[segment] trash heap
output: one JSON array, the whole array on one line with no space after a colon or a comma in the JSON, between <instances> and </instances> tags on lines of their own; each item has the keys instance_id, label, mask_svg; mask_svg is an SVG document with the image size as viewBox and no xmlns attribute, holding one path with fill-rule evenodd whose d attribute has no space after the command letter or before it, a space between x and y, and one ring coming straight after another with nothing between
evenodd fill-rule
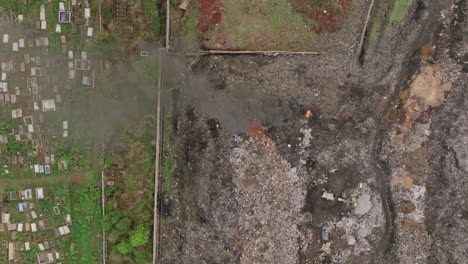
<instances>
[{"instance_id":1,"label":"trash heap","mask_svg":"<svg viewBox=\"0 0 468 264\"><path fill-rule=\"evenodd\" d=\"M242 141L241 147L233 149L230 161L234 169L233 181L236 187L236 193L240 214L239 224L236 242L242 250L242 255L239 263L299 263L299 258L297 251L300 246L299 242L301 234L298 229L299 220L297 216L301 214L306 193L305 184L288 162L281 158L276 151L276 147L268 143L268 140Z\"/></svg>"}]
</instances>

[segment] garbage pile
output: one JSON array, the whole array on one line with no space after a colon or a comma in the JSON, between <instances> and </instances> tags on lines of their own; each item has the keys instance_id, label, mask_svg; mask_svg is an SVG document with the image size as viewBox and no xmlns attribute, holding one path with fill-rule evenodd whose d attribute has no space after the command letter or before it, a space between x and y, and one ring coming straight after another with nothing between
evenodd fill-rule
<instances>
[{"instance_id":1,"label":"garbage pile","mask_svg":"<svg viewBox=\"0 0 468 264\"><path fill-rule=\"evenodd\" d=\"M342 197L336 197L333 193L323 190L322 198L330 202L337 201L342 202L350 208L349 213L345 216L333 219L323 224L321 236L321 256L316 260L321 261L328 259L337 263L343 263L352 258L369 252L372 248L372 242L377 241L382 234L385 221L379 196L373 193L368 183L360 183L358 188L349 191L342 194Z\"/></svg>"},{"instance_id":2,"label":"garbage pile","mask_svg":"<svg viewBox=\"0 0 468 264\"><path fill-rule=\"evenodd\" d=\"M265 140L242 141L241 147L233 149L230 161L234 169L233 181L236 187L236 193L240 215L238 231L236 237L236 245L243 252L239 262L243 264L252 263L299 263L297 251L300 247L299 242L301 235L298 229L299 217L306 194L304 181L297 174L296 170L286 161L279 156L275 148Z\"/></svg>"}]
</instances>

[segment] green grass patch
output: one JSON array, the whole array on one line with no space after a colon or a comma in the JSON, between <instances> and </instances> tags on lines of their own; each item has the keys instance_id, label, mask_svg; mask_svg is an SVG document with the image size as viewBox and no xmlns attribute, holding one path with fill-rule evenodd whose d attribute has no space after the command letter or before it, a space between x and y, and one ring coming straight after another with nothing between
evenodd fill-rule
<instances>
[{"instance_id":1,"label":"green grass patch","mask_svg":"<svg viewBox=\"0 0 468 264\"><path fill-rule=\"evenodd\" d=\"M144 15L151 20L152 28L152 33L154 36L154 40L159 40L161 36L161 18L156 1L150 0L141 0L142 10Z\"/></svg>"},{"instance_id":2,"label":"green grass patch","mask_svg":"<svg viewBox=\"0 0 468 264\"><path fill-rule=\"evenodd\" d=\"M173 189L174 183L175 160L174 153L173 155L172 150L168 150L168 152L163 163L163 176L164 180L163 185L164 195L167 199L171 194Z\"/></svg>"},{"instance_id":3,"label":"green grass patch","mask_svg":"<svg viewBox=\"0 0 468 264\"><path fill-rule=\"evenodd\" d=\"M305 21L302 15L296 12L289 3L288 1L278 0L264 1L254 0L250 1L242 0L236 1L224 1L224 17L218 26L210 28L204 35L207 40L205 45L211 48L219 48L217 45L219 39L224 38L227 42L225 48L229 48L249 50L274 50L278 49L299 50L310 50L314 49L314 40L316 36L311 30L313 23Z\"/></svg>"},{"instance_id":4,"label":"green grass patch","mask_svg":"<svg viewBox=\"0 0 468 264\"><path fill-rule=\"evenodd\" d=\"M373 25L372 24L370 35L369 42L370 40L369 45L370 49L373 49L377 43L379 34L380 25L380 21L377 21L377 19Z\"/></svg>"},{"instance_id":5,"label":"green grass patch","mask_svg":"<svg viewBox=\"0 0 468 264\"><path fill-rule=\"evenodd\" d=\"M389 23L391 24L395 22L400 23L401 23L406 16L408 12L408 8L413 4L413 0L395 0L393 8L390 14Z\"/></svg>"},{"instance_id":6,"label":"green grass patch","mask_svg":"<svg viewBox=\"0 0 468 264\"><path fill-rule=\"evenodd\" d=\"M173 138L172 117L172 98L169 94L165 103L165 113L163 147L164 154L163 159L162 170L162 174L164 181L162 184L164 196L167 198L170 196L173 190L175 181L174 180L174 174L176 166L175 153Z\"/></svg>"},{"instance_id":7,"label":"green grass patch","mask_svg":"<svg viewBox=\"0 0 468 264\"><path fill-rule=\"evenodd\" d=\"M190 5L187 10L185 16L181 20L181 25L182 29L179 33L180 38L176 38L176 42L178 39L181 43L177 43L178 48L184 51L189 51L196 50L200 41L202 34L198 29L197 25L200 15L196 6Z\"/></svg>"},{"instance_id":8,"label":"green grass patch","mask_svg":"<svg viewBox=\"0 0 468 264\"><path fill-rule=\"evenodd\" d=\"M0 14L7 14L11 12L16 12L18 11L18 7L19 5L18 0L1 0L0 3Z\"/></svg>"},{"instance_id":9,"label":"green grass patch","mask_svg":"<svg viewBox=\"0 0 468 264\"><path fill-rule=\"evenodd\" d=\"M373 53L376 46L379 38L383 20L385 14L384 13L385 10L379 3L375 8L377 11L373 19L371 28L369 34L369 53Z\"/></svg>"},{"instance_id":10,"label":"green grass patch","mask_svg":"<svg viewBox=\"0 0 468 264\"><path fill-rule=\"evenodd\" d=\"M102 233L101 216L101 207L98 205L100 201L100 189L94 186L90 186L86 187L74 187L70 189L70 210L73 221L72 226L72 238L76 248L70 250L70 255L67 259L71 261L69 263L83 264L101 263L101 256L102 252L100 247L101 241L96 236Z\"/></svg>"}]
</instances>

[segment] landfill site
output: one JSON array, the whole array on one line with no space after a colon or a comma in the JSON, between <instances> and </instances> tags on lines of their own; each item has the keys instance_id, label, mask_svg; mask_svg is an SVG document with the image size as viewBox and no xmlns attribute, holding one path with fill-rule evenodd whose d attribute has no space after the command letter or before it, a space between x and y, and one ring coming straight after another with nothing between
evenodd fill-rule
<instances>
[{"instance_id":1,"label":"landfill site","mask_svg":"<svg viewBox=\"0 0 468 264\"><path fill-rule=\"evenodd\" d=\"M210 51L201 56L184 57L186 71L178 81L168 85L174 101L172 127L174 132L176 165L172 192L162 198L160 244L160 264L198 263L203 264L226 263L252 264L257 263L299 264L326 263L400 263L404 264L441 263L468 264L468 147L468 54L467 1L332 1L351 4L352 12L341 17L336 28L319 35L309 53L300 54L284 52L279 47L266 54L241 52L268 43L268 36L255 43L225 35L217 42L210 41L219 34L229 34L228 20L216 21L200 41L202 46L226 53ZM334 22L330 13L341 14L338 9L323 8L324 28ZM233 2L226 0L218 16L228 19ZM207 15L202 12L208 1L195 1L203 17L217 12L213 4ZM250 1L250 14L258 11L256 6Z\"/></svg>"},{"instance_id":2,"label":"landfill site","mask_svg":"<svg viewBox=\"0 0 468 264\"><path fill-rule=\"evenodd\" d=\"M0 246L0 263L119 264L468 264L468 0L14 0L0 0Z\"/></svg>"}]
</instances>

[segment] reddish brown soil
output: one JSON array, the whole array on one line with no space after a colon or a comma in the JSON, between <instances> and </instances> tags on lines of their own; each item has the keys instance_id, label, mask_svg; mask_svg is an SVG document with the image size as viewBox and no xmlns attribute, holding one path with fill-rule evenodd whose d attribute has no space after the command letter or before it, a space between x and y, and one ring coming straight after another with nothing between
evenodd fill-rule
<instances>
[{"instance_id":1,"label":"reddish brown soil","mask_svg":"<svg viewBox=\"0 0 468 264\"><path fill-rule=\"evenodd\" d=\"M339 0L338 5L334 6L325 7L324 9L314 11L309 14L310 18L318 22L318 25L313 28L313 31L317 33L324 32L328 33L332 33L338 30L341 25L344 24L345 20L352 9L352 0Z\"/></svg>"},{"instance_id":2,"label":"reddish brown soil","mask_svg":"<svg viewBox=\"0 0 468 264\"><path fill-rule=\"evenodd\" d=\"M261 124L255 122L250 124L249 124L247 128L247 133L253 140L257 140L265 142L265 143L271 147L273 147L275 146L275 142L268 137L265 132L265 131L261 125Z\"/></svg>"},{"instance_id":3,"label":"reddish brown soil","mask_svg":"<svg viewBox=\"0 0 468 264\"><path fill-rule=\"evenodd\" d=\"M257 140L264 140L266 137L265 131L259 123L252 123L248 126L247 130L248 134L252 139Z\"/></svg>"},{"instance_id":4,"label":"reddish brown soil","mask_svg":"<svg viewBox=\"0 0 468 264\"><path fill-rule=\"evenodd\" d=\"M198 24L198 29L202 32L206 32L209 28L209 27L217 24L221 22L223 15L223 7L222 0L197 0L200 17Z\"/></svg>"},{"instance_id":5,"label":"reddish brown soil","mask_svg":"<svg viewBox=\"0 0 468 264\"><path fill-rule=\"evenodd\" d=\"M336 31L345 23L347 18L351 12L353 8L353 0L335 0L319 8L315 7L314 10L310 10L310 7L304 6L303 2L299 0L291 0L296 11L303 14L306 18L316 22L317 24L311 30L317 33L325 32L328 33L332 33Z\"/></svg>"}]
</instances>

